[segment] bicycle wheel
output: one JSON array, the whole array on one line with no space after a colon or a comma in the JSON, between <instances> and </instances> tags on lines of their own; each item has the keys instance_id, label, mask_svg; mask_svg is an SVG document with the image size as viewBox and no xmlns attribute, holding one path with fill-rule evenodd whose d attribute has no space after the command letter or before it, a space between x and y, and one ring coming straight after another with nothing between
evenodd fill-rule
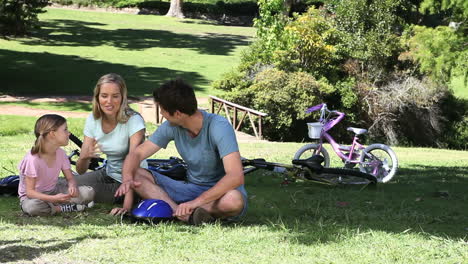
<instances>
[{"instance_id":1,"label":"bicycle wheel","mask_svg":"<svg viewBox=\"0 0 468 264\"><path fill-rule=\"evenodd\" d=\"M397 171L398 165L398 161L396 155L392 149L386 145L382 144L372 144L364 149L361 155L360 162L360 171L371 174L375 176L379 182L385 183L391 180L395 175Z\"/></svg>"},{"instance_id":2,"label":"bicycle wheel","mask_svg":"<svg viewBox=\"0 0 468 264\"><path fill-rule=\"evenodd\" d=\"M336 185L347 184L377 184L377 178L373 175L356 170L340 168L323 168L319 175L316 176L326 182L329 182Z\"/></svg>"},{"instance_id":3,"label":"bicycle wheel","mask_svg":"<svg viewBox=\"0 0 468 264\"><path fill-rule=\"evenodd\" d=\"M328 153L326 149L322 146L322 147L319 154L318 151L319 145L317 144L307 144L299 149L295 154L293 159L305 159L309 158L314 155L318 154L324 157L324 162L323 166L327 168L330 166L330 158Z\"/></svg>"}]
</instances>

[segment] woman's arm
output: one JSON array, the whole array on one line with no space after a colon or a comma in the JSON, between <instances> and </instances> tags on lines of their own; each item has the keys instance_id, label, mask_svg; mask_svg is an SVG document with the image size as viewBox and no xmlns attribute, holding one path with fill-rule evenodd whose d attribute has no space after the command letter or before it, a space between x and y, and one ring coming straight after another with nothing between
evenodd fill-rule
<instances>
[{"instance_id":1,"label":"woman's arm","mask_svg":"<svg viewBox=\"0 0 468 264\"><path fill-rule=\"evenodd\" d=\"M35 190L36 181L36 177L31 177L25 176L24 179L25 179L26 187L26 194L28 198L33 199L37 199L48 202L57 203L66 203L70 201L71 196L68 194L58 193L60 194L50 195L39 192Z\"/></svg>"},{"instance_id":2,"label":"woman's arm","mask_svg":"<svg viewBox=\"0 0 468 264\"><path fill-rule=\"evenodd\" d=\"M92 138L85 136L84 139L83 145L82 145L79 158L76 163L76 169L79 174L84 174L88 170L91 158L98 158L98 152L100 152L99 148L98 143L94 138Z\"/></svg>"}]
</instances>

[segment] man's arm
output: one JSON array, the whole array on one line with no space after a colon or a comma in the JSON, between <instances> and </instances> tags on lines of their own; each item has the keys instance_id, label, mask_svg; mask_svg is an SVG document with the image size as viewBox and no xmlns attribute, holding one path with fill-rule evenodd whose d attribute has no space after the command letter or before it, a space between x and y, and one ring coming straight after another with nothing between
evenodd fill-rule
<instances>
[{"instance_id":1,"label":"man's arm","mask_svg":"<svg viewBox=\"0 0 468 264\"><path fill-rule=\"evenodd\" d=\"M161 149L159 146L148 140L143 143L139 145L132 151L127 155L123 164L122 173L122 183L115 193L115 196L125 195L131 187L133 183L134 176L137 170L140 166L141 161L149 157Z\"/></svg>"},{"instance_id":2,"label":"man's arm","mask_svg":"<svg viewBox=\"0 0 468 264\"><path fill-rule=\"evenodd\" d=\"M239 151L226 155L223 159L223 163L226 174L223 178L211 188L200 195L200 196L193 200L179 205L175 214L176 216L180 216L189 215L196 208L213 201L217 200L229 191L235 189L244 183L244 177L242 164Z\"/></svg>"},{"instance_id":3,"label":"man's arm","mask_svg":"<svg viewBox=\"0 0 468 264\"><path fill-rule=\"evenodd\" d=\"M125 195L124 201L122 207L117 207L112 209L110 213L112 215L118 215L123 214L129 211L133 205L134 195L133 191L130 188ZM133 153L136 149L144 140L145 129L141 129L135 133L130 137L129 144L129 154L127 154L126 159L130 153Z\"/></svg>"}]
</instances>

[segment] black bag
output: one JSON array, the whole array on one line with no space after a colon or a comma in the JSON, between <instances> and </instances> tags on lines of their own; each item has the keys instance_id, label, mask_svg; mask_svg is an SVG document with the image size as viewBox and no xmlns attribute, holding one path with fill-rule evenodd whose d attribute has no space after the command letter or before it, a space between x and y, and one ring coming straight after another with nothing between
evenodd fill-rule
<instances>
[{"instance_id":1,"label":"black bag","mask_svg":"<svg viewBox=\"0 0 468 264\"><path fill-rule=\"evenodd\" d=\"M182 181L187 181L187 166L183 160L179 158L175 157L171 157L168 159L147 159L148 165L148 169L159 173L169 177L175 180Z\"/></svg>"},{"instance_id":2,"label":"black bag","mask_svg":"<svg viewBox=\"0 0 468 264\"><path fill-rule=\"evenodd\" d=\"M0 179L0 195L11 196L17 196L18 194L19 180L19 176L17 175L13 175Z\"/></svg>"}]
</instances>

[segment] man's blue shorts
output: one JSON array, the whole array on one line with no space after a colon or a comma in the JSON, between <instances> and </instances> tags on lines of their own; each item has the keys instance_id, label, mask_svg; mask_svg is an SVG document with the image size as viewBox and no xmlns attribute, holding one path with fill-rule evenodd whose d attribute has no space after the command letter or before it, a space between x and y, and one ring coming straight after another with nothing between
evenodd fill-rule
<instances>
[{"instance_id":1,"label":"man's blue shorts","mask_svg":"<svg viewBox=\"0 0 468 264\"><path fill-rule=\"evenodd\" d=\"M152 174L156 183L167 193L172 200L179 204L185 202L193 200L200 196L204 192L211 188L214 185L200 185L192 183L185 181L178 181L170 178L155 171L149 170ZM246 213L248 205L247 201L247 193L243 185L242 185L235 189L239 191L242 195L244 203L243 209L239 215L231 217L226 220L232 221L236 221L240 219Z\"/></svg>"}]
</instances>

